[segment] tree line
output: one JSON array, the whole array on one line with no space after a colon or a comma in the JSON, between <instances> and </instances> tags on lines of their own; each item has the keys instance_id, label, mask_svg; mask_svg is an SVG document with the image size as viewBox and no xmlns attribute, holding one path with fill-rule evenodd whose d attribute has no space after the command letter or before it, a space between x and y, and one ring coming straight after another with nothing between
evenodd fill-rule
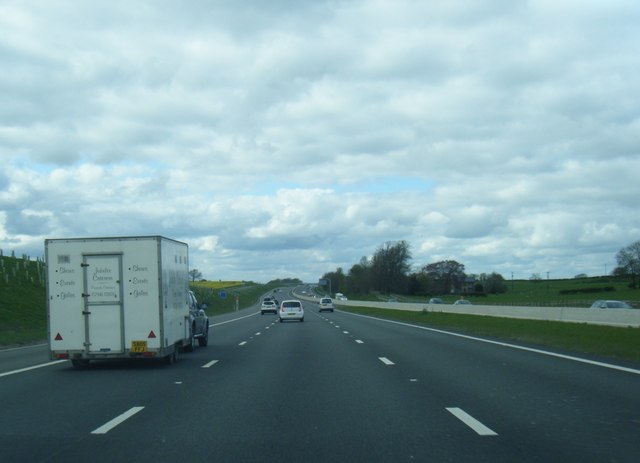
<instances>
[{"instance_id":1,"label":"tree line","mask_svg":"<svg viewBox=\"0 0 640 463\"><path fill-rule=\"evenodd\" d=\"M332 292L342 292L350 294L365 294L376 291L385 294L420 295L431 296L447 294L487 294L504 293L508 289L505 278L497 273L474 275L466 275L464 265L454 260L445 260L427 264L411 273L411 261L412 257L409 244L404 241L386 242L378 248L371 258L363 257L346 272L340 267L334 271L325 273L320 280L328 282ZM612 276L623 276L631 279L630 287L635 288L640 287L640 240L620 249L616 256L618 267L612 271Z\"/></svg>"},{"instance_id":2,"label":"tree line","mask_svg":"<svg viewBox=\"0 0 640 463\"><path fill-rule=\"evenodd\" d=\"M454 260L439 261L425 265L415 272L411 272L411 262L412 257L409 244L405 241L383 243L370 258L362 257L359 263L352 266L346 274L342 268L325 273L321 280L329 281L332 291L353 294L364 294L375 291L387 294L422 295L497 293L506 292L507 286L504 278L496 273L468 276L465 272L465 266Z\"/></svg>"}]
</instances>

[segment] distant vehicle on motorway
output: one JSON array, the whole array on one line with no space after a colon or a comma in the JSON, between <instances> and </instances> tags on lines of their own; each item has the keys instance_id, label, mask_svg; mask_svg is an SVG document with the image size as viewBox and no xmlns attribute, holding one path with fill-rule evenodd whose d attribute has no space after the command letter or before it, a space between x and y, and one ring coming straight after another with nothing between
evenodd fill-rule
<instances>
[{"instance_id":1,"label":"distant vehicle on motorway","mask_svg":"<svg viewBox=\"0 0 640 463\"><path fill-rule=\"evenodd\" d=\"M299 320L300 322L304 322L304 310L302 304L299 300L286 300L281 303L279 314L279 321L282 322L285 320Z\"/></svg>"},{"instance_id":2,"label":"distant vehicle on motorway","mask_svg":"<svg viewBox=\"0 0 640 463\"><path fill-rule=\"evenodd\" d=\"M335 295L335 299L338 300L348 300L346 296L343 295L345 294L340 293L336 293Z\"/></svg>"},{"instance_id":3,"label":"distant vehicle on motorway","mask_svg":"<svg viewBox=\"0 0 640 463\"><path fill-rule=\"evenodd\" d=\"M591 308L608 309L632 309L633 307L627 303L623 301L613 300L596 300L591 306Z\"/></svg>"},{"instance_id":4,"label":"distant vehicle on motorway","mask_svg":"<svg viewBox=\"0 0 640 463\"><path fill-rule=\"evenodd\" d=\"M459 299L454 302L454 305L472 305L472 304L469 300L463 299Z\"/></svg>"},{"instance_id":5,"label":"distant vehicle on motorway","mask_svg":"<svg viewBox=\"0 0 640 463\"><path fill-rule=\"evenodd\" d=\"M326 310L332 312L334 311L333 302L331 298L327 297L324 297L320 299L319 304L319 312L321 312Z\"/></svg>"},{"instance_id":6,"label":"distant vehicle on motorway","mask_svg":"<svg viewBox=\"0 0 640 463\"><path fill-rule=\"evenodd\" d=\"M273 296L267 296L265 297L264 297L263 301L271 300L272 301L278 306L279 303L277 298Z\"/></svg>"},{"instance_id":7,"label":"distant vehicle on motorway","mask_svg":"<svg viewBox=\"0 0 640 463\"><path fill-rule=\"evenodd\" d=\"M443 300L440 298L430 298L428 302L430 304L444 304Z\"/></svg>"},{"instance_id":8,"label":"distant vehicle on motorway","mask_svg":"<svg viewBox=\"0 0 640 463\"><path fill-rule=\"evenodd\" d=\"M265 298L262 303L261 306L261 315L265 315L263 314L267 312L271 312L277 315L278 307L273 299L269 298Z\"/></svg>"}]
</instances>

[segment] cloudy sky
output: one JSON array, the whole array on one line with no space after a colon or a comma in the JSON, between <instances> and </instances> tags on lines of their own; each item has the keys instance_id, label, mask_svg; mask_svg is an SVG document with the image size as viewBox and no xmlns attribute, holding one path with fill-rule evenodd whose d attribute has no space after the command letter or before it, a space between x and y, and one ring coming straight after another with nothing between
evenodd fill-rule
<instances>
[{"instance_id":1,"label":"cloudy sky","mask_svg":"<svg viewBox=\"0 0 640 463\"><path fill-rule=\"evenodd\" d=\"M617 251L640 238L640 5L636 0L350 1L132 1L0 0L0 250L42 257L45 238L162 235L189 243L192 263L208 279L267 281L288 276L313 281L340 266L345 271L388 241L406 240L410 244L414 268L449 258L464 264L468 273L498 272L507 278L528 278L534 273L555 278L612 271Z\"/></svg>"}]
</instances>

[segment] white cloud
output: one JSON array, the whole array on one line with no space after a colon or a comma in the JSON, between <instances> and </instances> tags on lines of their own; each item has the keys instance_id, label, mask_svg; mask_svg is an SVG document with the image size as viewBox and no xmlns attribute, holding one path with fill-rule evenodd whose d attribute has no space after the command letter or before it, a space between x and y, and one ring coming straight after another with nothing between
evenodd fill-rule
<instances>
[{"instance_id":1,"label":"white cloud","mask_svg":"<svg viewBox=\"0 0 640 463\"><path fill-rule=\"evenodd\" d=\"M637 173L640 169L640 115L631 95L640 93L637 23L640 13L635 2L443 2L245 2L242 6L205 2L58 2L4 2L0 9L0 161L1 249L39 255L44 237L163 234L191 244L191 264L211 279L268 279L291 275L312 280L339 266L346 270L386 241L403 239L411 243L415 268L446 257L461 261L470 272L515 272L518 277L549 271L556 276L601 273L605 263L612 270L616 251L640 237Z\"/></svg>"}]
</instances>

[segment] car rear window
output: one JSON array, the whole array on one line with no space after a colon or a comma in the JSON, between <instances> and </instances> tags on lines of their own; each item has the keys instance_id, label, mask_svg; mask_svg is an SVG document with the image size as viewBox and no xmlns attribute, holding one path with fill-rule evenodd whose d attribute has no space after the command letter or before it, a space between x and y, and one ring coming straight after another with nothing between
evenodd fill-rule
<instances>
[{"instance_id":1,"label":"car rear window","mask_svg":"<svg viewBox=\"0 0 640 463\"><path fill-rule=\"evenodd\" d=\"M332 301L331 299L327 298L323 298L322 300L321 298L321 303L331 303Z\"/></svg>"},{"instance_id":2,"label":"car rear window","mask_svg":"<svg viewBox=\"0 0 640 463\"><path fill-rule=\"evenodd\" d=\"M285 301L283 304L284 307L289 308L293 307L297 308L301 306L299 302L295 301Z\"/></svg>"},{"instance_id":3,"label":"car rear window","mask_svg":"<svg viewBox=\"0 0 640 463\"><path fill-rule=\"evenodd\" d=\"M623 303L619 302L607 302L606 305L609 308L624 308L625 306Z\"/></svg>"}]
</instances>

